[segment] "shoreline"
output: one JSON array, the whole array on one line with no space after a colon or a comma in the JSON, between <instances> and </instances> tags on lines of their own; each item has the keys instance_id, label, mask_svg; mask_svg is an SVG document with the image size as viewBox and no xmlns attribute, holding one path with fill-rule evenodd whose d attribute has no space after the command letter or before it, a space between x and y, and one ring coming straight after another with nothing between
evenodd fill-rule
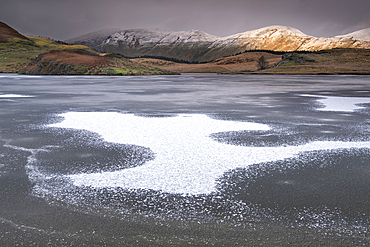
<instances>
[{"instance_id":1,"label":"shoreline","mask_svg":"<svg viewBox=\"0 0 370 247\"><path fill-rule=\"evenodd\" d=\"M186 73L172 74L163 74L160 76L170 76L177 75L177 76L181 75L185 76L198 75L315 75L319 76L326 75L370 75L370 71L369 73L356 72L346 73L337 72L337 73L298 73L276 72L245 72L225 73L221 73L213 72L215 73L205 72L196 72L198 73L192 72L184 72ZM4 72L0 71L0 75L7 74L13 75L32 76L103 76L110 77L115 76L119 77L136 76L159 76L154 74L152 75L112 75L92 74L88 75L78 74L57 74L53 75L47 74L28 74L14 73Z\"/></svg>"}]
</instances>

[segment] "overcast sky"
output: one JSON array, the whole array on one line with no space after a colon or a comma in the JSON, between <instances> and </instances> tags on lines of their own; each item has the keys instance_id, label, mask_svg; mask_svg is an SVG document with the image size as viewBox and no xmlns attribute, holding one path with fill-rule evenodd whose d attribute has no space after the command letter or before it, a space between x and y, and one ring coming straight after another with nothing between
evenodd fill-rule
<instances>
[{"instance_id":1,"label":"overcast sky","mask_svg":"<svg viewBox=\"0 0 370 247\"><path fill-rule=\"evenodd\" d=\"M181 31L195 29L219 36L226 36L259 28L271 25L284 25L294 27L309 35L318 36L333 36L347 33L370 27L370 0L220 0L0 0L0 20L11 26L23 34L49 37L55 39L63 40L101 29L110 28L130 29L135 28L157 28L174 31Z\"/></svg>"}]
</instances>

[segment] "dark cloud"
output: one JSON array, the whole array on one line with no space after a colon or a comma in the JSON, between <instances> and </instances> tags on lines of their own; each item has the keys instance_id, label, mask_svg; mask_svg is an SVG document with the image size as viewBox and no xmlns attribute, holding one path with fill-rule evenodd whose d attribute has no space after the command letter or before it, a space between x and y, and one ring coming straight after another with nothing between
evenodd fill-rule
<instances>
[{"instance_id":1,"label":"dark cloud","mask_svg":"<svg viewBox=\"0 0 370 247\"><path fill-rule=\"evenodd\" d=\"M108 0L65 0L61 1L43 0L0 0L1 5L0 12L0 20L5 22L24 34L44 36L62 40L101 29L116 27L124 29L137 28L159 28L174 31L196 29L220 36L225 36L275 24L291 26L299 29L306 34L317 36L332 36L347 33L361 29L370 27L370 0L234 0Z\"/></svg>"}]
</instances>

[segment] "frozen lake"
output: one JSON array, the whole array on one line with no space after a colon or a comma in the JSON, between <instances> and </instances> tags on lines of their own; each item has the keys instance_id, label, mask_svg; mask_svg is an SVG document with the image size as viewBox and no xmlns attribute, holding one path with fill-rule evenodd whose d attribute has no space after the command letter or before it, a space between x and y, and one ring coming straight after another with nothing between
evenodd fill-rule
<instances>
[{"instance_id":1,"label":"frozen lake","mask_svg":"<svg viewBox=\"0 0 370 247\"><path fill-rule=\"evenodd\" d=\"M35 243L51 243L55 245L80 245L86 243L117 245L124 243L142 245L155 244L162 237L165 245L185 239L191 244L230 244L237 241L255 245L262 238L272 245L283 234L257 231L259 236L251 234L252 229L286 227L311 234L311 244L328 243L369 244L370 202L370 76L196 75L133 77L63 76L22 76L3 73L0 77L0 173L1 199L0 206L0 244ZM107 217L116 222L117 226L131 222L127 234L122 235L118 227L113 227ZM281 245L304 238L304 233L281 241ZM247 230L251 235L250 239L242 238ZM230 228L218 228L225 223ZM240 232L234 236L229 230ZM194 230L189 233L183 227ZM173 232L166 229L170 225Z\"/></svg>"}]
</instances>

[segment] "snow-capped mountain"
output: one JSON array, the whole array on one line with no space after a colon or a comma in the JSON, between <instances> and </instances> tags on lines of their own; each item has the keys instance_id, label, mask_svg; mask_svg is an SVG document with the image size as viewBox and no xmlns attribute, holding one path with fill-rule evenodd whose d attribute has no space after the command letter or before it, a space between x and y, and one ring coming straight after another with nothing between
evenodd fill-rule
<instances>
[{"instance_id":1,"label":"snow-capped mountain","mask_svg":"<svg viewBox=\"0 0 370 247\"><path fill-rule=\"evenodd\" d=\"M370 43L363 40L357 40L354 38L345 36L329 37L316 37L307 35L295 28L284 26L270 26L267 27L234 35L224 38L227 44L230 39L234 39L238 41L240 45L246 48L245 50L254 50L252 49L261 50L286 51L312 51L337 48L370 48Z\"/></svg>"},{"instance_id":2,"label":"snow-capped mountain","mask_svg":"<svg viewBox=\"0 0 370 247\"><path fill-rule=\"evenodd\" d=\"M196 30L175 32L156 29L139 29L123 30L119 31L115 30L108 30L92 33L68 40L68 42L88 45L102 52L108 52L121 54L127 57L154 56L159 57L164 57L189 61L208 61L222 57L250 50L296 51L311 51L338 48L370 48L370 29L366 29L346 35L331 37L315 37L307 35L295 28L284 26L270 26L254 30L245 32L225 37L220 37L208 34L204 32Z\"/></svg>"}]
</instances>

